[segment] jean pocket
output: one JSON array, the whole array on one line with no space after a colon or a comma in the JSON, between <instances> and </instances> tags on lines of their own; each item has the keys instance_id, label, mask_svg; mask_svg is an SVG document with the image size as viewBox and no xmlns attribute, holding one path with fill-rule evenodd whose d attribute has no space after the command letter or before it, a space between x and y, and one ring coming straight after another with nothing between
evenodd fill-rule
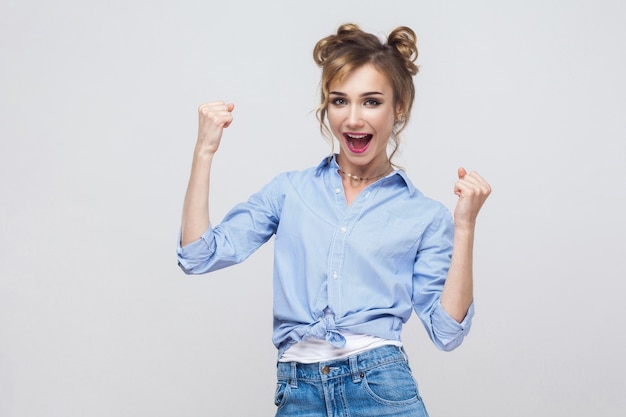
<instances>
[{"instance_id":1,"label":"jean pocket","mask_svg":"<svg viewBox=\"0 0 626 417\"><path fill-rule=\"evenodd\" d=\"M416 381L415 381L407 364L399 362L383 365L369 370L364 373L363 384L365 390L374 400L380 403L388 405L406 405L421 401Z\"/></svg>"},{"instance_id":2,"label":"jean pocket","mask_svg":"<svg viewBox=\"0 0 626 417\"><path fill-rule=\"evenodd\" d=\"M279 408L283 406L286 403L289 392L289 386L287 382L283 382L279 381L277 384L275 393L274 398L274 404Z\"/></svg>"}]
</instances>

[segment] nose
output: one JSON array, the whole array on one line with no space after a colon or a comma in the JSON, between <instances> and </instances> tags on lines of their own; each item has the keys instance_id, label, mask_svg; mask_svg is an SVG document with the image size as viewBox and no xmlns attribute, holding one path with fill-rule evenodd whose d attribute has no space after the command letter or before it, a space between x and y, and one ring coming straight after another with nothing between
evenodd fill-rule
<instances>
[{"instance_id":1,"label":"nose","mask_svg":"<svg viewBox=\"0 0 626 417\"><path fill-rule=\"evenodd\" d=\"M352 105L354 106L350 106L347 121L346 121L348 126L353 127L358 127L363 126L362 114L360 106L356 106Z\"/></svg>"}]
</instances>

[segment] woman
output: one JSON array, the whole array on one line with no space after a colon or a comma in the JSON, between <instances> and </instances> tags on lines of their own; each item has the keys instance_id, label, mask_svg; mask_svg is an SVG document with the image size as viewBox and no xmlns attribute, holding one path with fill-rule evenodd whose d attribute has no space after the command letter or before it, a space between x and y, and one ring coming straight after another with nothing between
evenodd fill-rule
<instances>
[{"instance_id":1,"label":"woman","mask_svg":"<svg viewBox=\"0 0 626 417\"><path fill-rule=\"evenodd\" d=\"M212 227L209 218L209 179L212 160L219 146L223 130L231 124L234 104L211 102L199 107L199 131L184 207L178 256L180 266L186 273L203 274L241 262L275 235L273 342L278 350L277 416L427 416L402 346L401 327L415 310L436 347L446 351L458 347L469 330L473 313L472 251L476 218L491 189L477 173L460 168L454 190L459 198L453 215L441 204L424 196L392 162L400 134L409 119L415 94L412 77L417 73L415 32L405 26L396 28L385 42L349 23L316 44L313 58L322 69L321 102L317 114L322 132L333 145L333 152L316 167L279 175L244 203L235 206L218 226ZM339 152L334 154L334 140L339 143Z\"/></svg>"}]
</instances>

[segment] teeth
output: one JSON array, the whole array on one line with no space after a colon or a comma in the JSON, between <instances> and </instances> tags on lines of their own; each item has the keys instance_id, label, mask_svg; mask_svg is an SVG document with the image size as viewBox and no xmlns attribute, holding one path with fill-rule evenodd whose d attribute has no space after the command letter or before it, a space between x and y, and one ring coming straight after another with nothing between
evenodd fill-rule
<instances>
[{"instance_id":1,"label":"teeth","mask_svg":"<svg viewBox=\"0 0 626 417\"><path fill-rule=\"evenodd\" d=\"M368 136L366 135L368 134L365 134L361 135L346 135L349 137L353 139L362 139Z\"/></svg>"}]
</instances>

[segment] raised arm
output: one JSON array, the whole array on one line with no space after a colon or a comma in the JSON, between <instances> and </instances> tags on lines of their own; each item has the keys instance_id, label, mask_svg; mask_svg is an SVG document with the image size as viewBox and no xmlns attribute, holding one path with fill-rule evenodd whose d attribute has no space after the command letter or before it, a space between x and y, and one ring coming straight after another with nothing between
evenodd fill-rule
<instances>
[{"instance_id":1,"label":"raised arm","mask_svg":"<svg viewBox=\"0 0 626 417\"><path fill-rule=\"evenodd\" d=\"M448 274L441 298L441 303L445 310L456 320L460 322L464 319L473 299L473 253L474 235L477 216L483 204L491 192L491 186L476 172L467 173L464 168L458 168L458 180L455 184L454 192L459 198L454 213L454 222L455 226L453 254Z\"/></svg>"},{"instance_id":2,"label":"raised arm","mask_svg":"<svg viewBox=\"0 0 626 417\"><path fill-rule=\"evenodd\" d=\"M197 143L194 151L190 177L183 206L181 246L184 246L200 238L210 225L209 206L210 171L213 157L218 150L224 128L228 127L233 120L232 113L235 104L227 104L221 101L202 104L198 109L199 118Z\"/></svg>"}]
</instances>

